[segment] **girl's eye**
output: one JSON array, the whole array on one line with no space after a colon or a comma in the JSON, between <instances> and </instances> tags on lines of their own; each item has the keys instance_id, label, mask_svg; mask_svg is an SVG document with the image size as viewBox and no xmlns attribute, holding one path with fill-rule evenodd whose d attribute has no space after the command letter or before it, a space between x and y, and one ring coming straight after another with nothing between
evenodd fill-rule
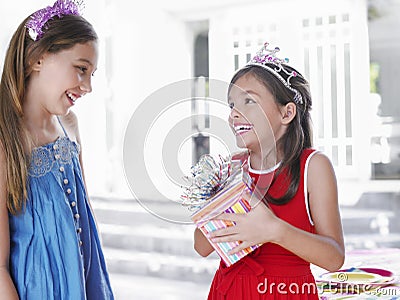
<instances>
[{"instance_id":1,"label":"girl's eye","mask_svg":"<svg viewBox=\"0 0 400 300\"><path fill-rule=\"evenodd\" d=\"M77 66L78 69L83 73L85 73L87 71L87 67L81 66Z\"/></svg>"},{"instance_id":2,"label":"girl's eye","mask_svg":"<svg viewBox=\"0 0 400 300\"><path fill-rule=\"evenodd\" d=\"M234 103L228 103L230 109L233 109L234 107Z\"/></svg>"},{"instance_id":3,"label":"girl's eye","mask_svg":"<svg viewBox=\"0 0 400 300\"><path fill-rule=\"evenodd\" d=\"M246 98L245 101L246 104L252 103L256 103L254 99L250 98Z\"/></svg>"}]
</instances>

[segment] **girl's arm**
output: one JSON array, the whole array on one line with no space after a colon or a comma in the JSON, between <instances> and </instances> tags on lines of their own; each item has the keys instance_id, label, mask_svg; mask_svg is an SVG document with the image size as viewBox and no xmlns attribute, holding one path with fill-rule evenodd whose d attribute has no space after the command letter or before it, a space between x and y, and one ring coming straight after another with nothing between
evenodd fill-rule
<instances>
[{"instance_id":1,"label":"girl's arm","mask_svg":"<svg viewBox=\"0 0 400 300\"><path fill-rule=\"evenodd\" d=\"M253 209L247 214L223 214L219 218L236 222L236 226L231 227L214 232L209 236L214 237L213 241L217 242L230 241L243 241L240 245L231 252L236 252L249 246L260 243L273 242L283 247L309 262L330 271L338 270L343 265L344 259L344 243L337 196L337 187L336 180L333 168L328 158L322 154L317 153L310 160L308 171L308 192L311 215L315 225L316 235L297 228L280 219L273 214L271 210L261 203Z\"/></svg>"},{"instance_id":2,"label":"girl's arm","mask_svg":"<svg viewBox=\"0 0 400 300\"><path fill-rule=\"evenodd\" d=\"M10 242L9 229L8 210L6 204L7 195L6 194L6 186L4 170L5 168L5 160L3 151L0 145L0 293L2 299L9 300L14 300L19 299L14 285L10 276L9 269L9 260Z\"/></svg>"},{"instance_id":3,"label":"girl's arm","mask_svg":"<svg viewBox=\"0 0 400 300\"><path fill-rule=\"evenodd\" d=\"M194 232L194 248L201 256L206 257L214 251L214 249L208 240L201 231L197 228L196 228Z\"/></svg>"},{"instance_id":4,"label":"girl's arm","mask_svg":"<svg viewBox=\"0 0 400 300\"><path fill-rule=\"evenodd\" d=\"M289 251L292 248L298 250L297 255L314 264L331 271L337 270L343 265L345 256L344 244L341 220L339 211L337 185L333 168L328 158L321 153L316 153L310 160L308 171L307 183L311 216L315 225L316 235L307 236L304 232L296 238L296 234L297 230L292 229L288 226L284 226L281 242ZM306 247L301 247L302 240L302 235L304 235L304 242L311 241ZM286 241L289 238L293 238L291 242Z\"/></svg>"}]
</instances>

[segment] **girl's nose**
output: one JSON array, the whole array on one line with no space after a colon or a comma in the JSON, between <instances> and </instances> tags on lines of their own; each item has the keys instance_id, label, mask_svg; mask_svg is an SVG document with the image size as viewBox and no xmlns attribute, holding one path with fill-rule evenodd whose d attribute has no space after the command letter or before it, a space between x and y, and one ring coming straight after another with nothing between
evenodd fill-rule
<instances>
[{"instance_id":1,"label":"girl's nose","mask_svg":"<svg viewBox=\"0 0 400 300\"><path fill-rule=\"evenodd\" d=\"M229 116L231 119L235 119L239 118L241 114L239 112L236 108L232 108Z\"/></svg>"},{"instance_id":2,"label":"girl's nose","mask_svg":"<svg viewBox=\"0 0 400 300\"><path fill-rule=\"evenodd\" d=\"M83 80L81 84L80 85L80 89L86 93L90 93L92 90L91 77L90 75L87 79Z\"/></svg>"}]
</instances>

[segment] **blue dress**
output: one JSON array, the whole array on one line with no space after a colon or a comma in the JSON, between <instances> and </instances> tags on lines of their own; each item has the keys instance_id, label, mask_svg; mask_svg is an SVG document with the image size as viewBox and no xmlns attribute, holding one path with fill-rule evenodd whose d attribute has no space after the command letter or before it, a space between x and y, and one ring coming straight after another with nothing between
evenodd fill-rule
<instances>
[{"instance_id":1,"label":"blue dress","mask_svg":"<svg viewBox=\"0 0 400 300\"><path fill-rule=\"evenodd\" d=\"M94 218L88 202L79 161L79 145L71 141L63 128L65 136L58 138L55 142L33 149L28 180L28 195L25 209L19 214L15 216L9 214L10 234L10 273L21 300L69 299L73 300L84 299L91 300L114 299L110 284Z\"/></svg>"}]
</instances>

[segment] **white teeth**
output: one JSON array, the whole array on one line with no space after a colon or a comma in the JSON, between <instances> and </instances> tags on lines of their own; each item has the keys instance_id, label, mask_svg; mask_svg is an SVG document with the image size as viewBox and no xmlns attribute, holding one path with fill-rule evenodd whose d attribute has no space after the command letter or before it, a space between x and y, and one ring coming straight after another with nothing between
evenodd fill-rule
<instances>
[{"instance_id":1,"label":"white teeth","mask_svg":"<svg viewBox=\"0 0 400 300\"><path fill-rule=\"evenodd\" d=\"M245 132L250 130L254 127L252 125L248 125L243 124L239 125L234 126L234 130L238 133Z\"/></svg>"},{"instance_id":2,"label":"white teeth","mask_svg":"<svg viewBox=\"0 0 400 300\"><path fill-rule=\"evenodd\" d=\"M73 95L73 94L68 92L67 95L74 103L78 98Z\"/></svg>"}]
</instances>

